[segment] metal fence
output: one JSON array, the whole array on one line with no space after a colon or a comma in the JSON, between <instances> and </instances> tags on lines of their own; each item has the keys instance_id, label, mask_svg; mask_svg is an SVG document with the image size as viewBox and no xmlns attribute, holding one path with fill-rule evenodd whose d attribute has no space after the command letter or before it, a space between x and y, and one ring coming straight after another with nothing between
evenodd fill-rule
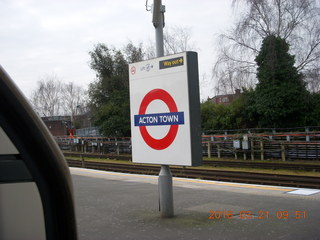
<instances>
[{"instance_id":1,"label":"metal fence","mask_svg":"<svg viewBox=\"0 0 320 240\"><path fill-rule=\"evenodd\" d=\"M203 143L202 141L204 155L210 157L215 156L219 158L222 157L233 157L236 159L240 158L253 160L258 159L264 160L265 159L282 159L283 161L293 159L320 159L320 131L308 131L304 132L270 133L250 133L234 134L212 135L207 135L203 136Z\"/></svg>"},{"instance_id":2,"label":"metal fence","mask_svg":"<svg viewBox=\"0 0 320 240\"><path fill-rule=\"evenodd\" d=\"M90 128L86 128L76 129L76 135L79 137L101 137L101 135L99 131L98 127L88 127Z\"/></svg>"},{"instance_id":3,"label":"metal fence","mask_svg":"<svg viewBox=\"0 0 320 240\"><path fill-rule=\"evenodd\" d=\"M125 138L127 137L119 138L93 137L77 137L79 136L71 138L69 137L56 137L56 141L62 150L78 152L90 153L111 154L131 154L131 138Z\"/></svg>"},{"instance_id":4,"label":"metal fence","mask_svg":"<svg viewBox=\"0 0 320 240\"><path fill-rule=\"evenodd\" d=\"M262 160L269 159L280 159L284 161L292 159L311 159L320 160L320 129L315 129L305 128L303 132L277 132L273 130L271 133L252 133L252 131L243 131L240 133L225 132L221 134L202 135L202 142L203 156L223 158L224 157L229 157L237 159L252 160L258 159ZM79 152L107 154L131 154L131 138L83 137L77 136L73 138L65 136L63 137L56 137L56 140L62 150Z\"/></svg>"}]
</instances>

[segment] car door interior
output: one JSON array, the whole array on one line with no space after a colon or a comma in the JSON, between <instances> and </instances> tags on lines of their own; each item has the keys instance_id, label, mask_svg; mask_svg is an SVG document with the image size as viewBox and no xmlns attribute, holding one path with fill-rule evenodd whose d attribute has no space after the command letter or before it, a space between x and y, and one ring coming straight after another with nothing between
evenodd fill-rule
<instances>
[{"instance_id":1,"label":"car door interior","mask_svg":"<svg viewBox=\"0 0 320 240\"><path fill-rule=\"evenodd\" d=\"M0 240L29 239L77 239L77 234L74 201L72 184L70 172L64 157L53 138L46 127L4 69L0 66Z\"/></svg>"}]
</instances>

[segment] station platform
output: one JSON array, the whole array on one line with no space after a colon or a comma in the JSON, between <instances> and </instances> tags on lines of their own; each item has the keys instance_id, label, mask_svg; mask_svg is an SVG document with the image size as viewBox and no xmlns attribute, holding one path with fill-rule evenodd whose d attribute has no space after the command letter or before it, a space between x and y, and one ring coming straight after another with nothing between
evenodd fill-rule
<instances>
[{"instance_id":1,"label":"station platform","mask_svg":"<svg viewBox=\"0 0 320 240\"><path fill-rule=\"evenodd\" d=\"M320 239L320 189L304 189L285 187L243 184L180 178L173 178L174 209L175 217L167 219L161 219L158 204L158 176L141 175L109 172L78 168L70 168L73 179L79 239L84 240L117 239L121 240L128 239L175 239L285 239Z\"/></svg>"}]
</instances>

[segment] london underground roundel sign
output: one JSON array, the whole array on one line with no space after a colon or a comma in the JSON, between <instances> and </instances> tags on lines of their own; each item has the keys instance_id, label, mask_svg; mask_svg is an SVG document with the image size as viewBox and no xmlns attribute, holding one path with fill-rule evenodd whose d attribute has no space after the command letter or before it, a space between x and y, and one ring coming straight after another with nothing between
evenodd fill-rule
<instances>
[{"instance_id":1,"label":"london underground roundel sign","mask_svg":"<svg viewBox=\"0 0 320 240\"><path fill-rule=\"evenodd\" d=\"M132 151L132 161L136 163L142 163L168 165L191 166L196 166L201 165L202 154L201 137L200 104L197 53L193 52L185 52L177 54L129 64L130 110Z\"/></svg>"},{"instance_id":2,"label":"london underground roundel sign","mask_svg":"<svg viewBox=\"0 0 320 240\"><path fill-rule=\"evenodd\" d=\"M139 128L142 137L147 145L156 150L161 150L165 149L170 146L175 139L178 131L179 125L184 124L184 112L178 112L177 106L172 96L166 91L162 89L153 89L145 95L140 105L139 114L134 116L134 125ZM166 113L146 114L146 110L150 103L155 100L160 100L164 102L167 106L170 112ZM170 125L170 128L168 132L163 138L159 139L153 138L149 133L146 126L157 126L161 125Z\"/></svg>"}]
</instances>

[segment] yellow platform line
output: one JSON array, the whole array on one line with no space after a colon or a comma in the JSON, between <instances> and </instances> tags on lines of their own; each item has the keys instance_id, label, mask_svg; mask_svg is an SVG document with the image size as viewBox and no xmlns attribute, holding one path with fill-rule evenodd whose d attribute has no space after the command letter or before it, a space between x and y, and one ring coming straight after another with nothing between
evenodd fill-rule
<instances>
[{"instance_id":1,"label":"yellow platform line","mask_svg":"<svg viewBox=\"0 0 320 240\"><path fill-rule=\"evenodd\" d=\"M232 183L213 181L204 180L190 179L181 178L177 177L173 177L173 181L180 182L186 182L203 184L212 185L225 186L236 187L253 189L270 190L277 191L281 191L286 192L295 190L293 189L295 188L290 188L271 186L263 186L247 184L236 183ZM78 168L74 168L78 171L80 171L90 173L94 172L95 173L110 175L117 176L126 176L131 175L129 176L133 177L148 179L157 179L158 177L159 176L145 175L133 174L123 173L111 172L98 170L90 169Z\"/></svg>"},{"instance_id":2,"label":"yellow platform line","mask_svg":"<svg viewBox=\"0 0 320 240\"><path fill-rule=\"evenodd\" d=\"M236 187L248 188L255 189L269 190L282 191L291 191L294 189L276 187L272 186L263 186L247 184L236 183L232 183L213 181L204 180L188 179L184 179L180 178L178 179L174 179L183 182L201 183L211 185L227 186Z\"/></svg>"}]
</instances>

